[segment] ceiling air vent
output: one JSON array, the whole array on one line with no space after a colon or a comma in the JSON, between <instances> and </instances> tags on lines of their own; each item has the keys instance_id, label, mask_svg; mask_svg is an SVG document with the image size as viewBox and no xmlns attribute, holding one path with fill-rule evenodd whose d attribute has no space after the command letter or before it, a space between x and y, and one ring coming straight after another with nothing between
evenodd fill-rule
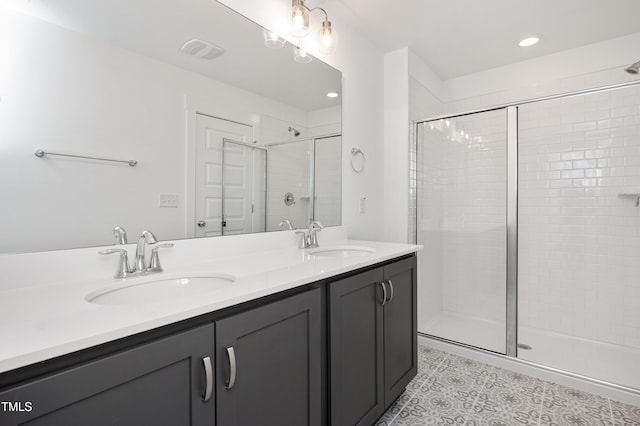
<instances>
[{"instance_id":1,"label":"ceiling air vent","mask_svg":"<svg viewBox=\"0 0 640 426\"><path fill-rule=\"evenodd\" d=\"M216 58L224 53L224 49L211 43L198 39L193 39L184 43L181 49L184 52L202 59L211 60Z\"/></svg>"}]
</instances>

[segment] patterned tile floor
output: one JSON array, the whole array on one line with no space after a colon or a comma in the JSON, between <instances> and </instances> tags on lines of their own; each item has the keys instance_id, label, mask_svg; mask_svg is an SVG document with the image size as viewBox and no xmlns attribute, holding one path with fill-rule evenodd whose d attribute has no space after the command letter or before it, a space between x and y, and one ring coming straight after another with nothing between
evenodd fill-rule
<instances>
[{"instance_id":1,"label":"patterned tile floor","mask_svg":"<svg viewBox=\"0 0 640 426\"><path fill-rule=\"evenodd\" d=\"M419 345L419 359L418 374L400 397L378 421L377 426L428 425L483 425L492 426L533 425L547 426L582 425L640 425L640 408L521 374L502 369Z\"/></svg>"}]
</instances>

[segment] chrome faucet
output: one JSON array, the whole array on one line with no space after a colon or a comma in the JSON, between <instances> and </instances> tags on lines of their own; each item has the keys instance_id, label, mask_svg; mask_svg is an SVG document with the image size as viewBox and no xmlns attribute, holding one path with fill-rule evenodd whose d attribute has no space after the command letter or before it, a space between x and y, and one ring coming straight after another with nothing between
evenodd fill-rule
<instances>
[{"instance_id":1,"label":"chrome faucet","mask_svg":"<svg viewBox=\"0 0 640 426\"><path fill-rule=\"evenodd\" d=\"M133 267L130 266L128 260L128 253L126 249L108 249L99 251L99 254L106 255L118 253L120 256L116 273L113 278L120 279L125 278L137 274L145 274L155 272L162 272L163 270L160 264L158 253L159 248L168 248L173 247L174 243L165 243L159 244L155 236L149 231L143 231L138 241L136 248L136 256ZM146 245L154 245L148 267L145 257Z\"/></svg>"},{"instance_id":2,"label":"chrome faucet","mask_svg":"<svg viewBox=\"0 0 640 426\"><path fill-rule=\"evenodd\" d=\"M292 223L289 219L285 218L280 222L278 226L283 229L286 224L288 230L293 230L294 228L293 224Z\"/></svg>"},{"instance_id":3,"label":"chrome faucet","mask_svg":"<svg viewBox=\"0 0 640 426\"><path fill-rule=\"evenodd\" d=\"M145 254L146 244L154 244L158 242L154 234L149 231L144 230L139 238L136 248L136 255L133 268L132 269L133 272L140 271L145 271L146 267Z\"/></svg>"},{"instance_id":4,"label":"chrome faucet","mask_svg":"<svg viewBox=\"0 0 640 426\"><path fill-rule=\"evenodd\" d=\"M296 231L295 234L301 234L299 248L303 249L310 248L315 248L319 246L317 239L317 232L322 230L325 227L318 221L312 221L307 231Z\"/></svg>"}]
</instances>

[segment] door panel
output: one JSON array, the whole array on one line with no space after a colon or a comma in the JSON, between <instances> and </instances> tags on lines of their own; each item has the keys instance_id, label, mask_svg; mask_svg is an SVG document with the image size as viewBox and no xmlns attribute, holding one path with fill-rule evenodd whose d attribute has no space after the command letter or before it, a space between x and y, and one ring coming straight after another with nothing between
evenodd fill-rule
<instances>
[{"instance_id":1,"label":"door panel","mask_svg":"<svg viewBox=\"0 0 640 426\"><path fill-rule=\"evenodd\" d=\"M275 425L286 426L320 425L323 416L321 334L321 289L314 289L216 322L218 421L218 425L233 426ZM230 390L226 386L231 378L231 359L235 361L235 382ZM232 356L228 348L233 348Z\"/></svg>"},{"instance_id":2,"label":"door panel","mask_svg":"<svg viewBox=\"0 0 640 426\"><path fill-rule=\"evenodd\" d=\"M224 158L223 141L226 138L248 143L252 141L253 127L221 119L197 114L197 133L196 152L195 216L193 222L193 228L196 236L201 237L217 236L223 234L223 205L222 201L223 191L223 162ZM199 227L198 223L205 225Z\"/></svg>"},{"instance_id":3,"label":"door panel","mask_svg":"<svg viewBox=\"0 0 640 426\"><path fill-rule=\"evenodd\" d=\"M404 390L406 386L417 373L417 283L416 258L414 257L385 266L384 271L384 279L389 288L389 299L384 308L385 378L385 406L389 406Z\"/></svg>"},{"instance_id":4,"label":"door panel","mask_svg":"<svg viewBox=\"0 0 640 426\"><path fill-rule=\"evenodd\" d=\"M253 148L235 143L225 139L223 143L224 154L223 209L225 224L224 235L249 233L253 232L252 222L253 186Z\"/></svg>"},{"instance_id":5,"label":"door panel","mask_svg":"<svg viewBox=\"0 0 640 426\"><path fill-rule=\"evenodd\" d=\"M383 362L383 312L380 285L383 278L382 267L348 278L330 283L329 288L330 306L329 310L331 345L330 352L331 378L330 382L331 424L340 425L372 425L384 411Z\"/></svg>"}]
</instances>

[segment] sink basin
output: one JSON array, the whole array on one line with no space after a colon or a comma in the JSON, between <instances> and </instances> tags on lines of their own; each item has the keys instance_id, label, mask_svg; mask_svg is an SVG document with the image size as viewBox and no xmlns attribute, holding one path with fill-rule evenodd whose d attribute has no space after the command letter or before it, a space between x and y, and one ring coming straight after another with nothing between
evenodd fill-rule
<instances>
[{"instance_id":1,"label":"sink basin","mask_svg":"<svg viewBox=\"0 0 640 426\"><path fill-rule=\"evenodd\" d=\"M114 285L101 289L87 295L86 300L92 303L114 305L139 304L168 301L180 298L206 294L228 286L236 280L232 275L219 273L205 276L199 276L175 278L166 278L156 277L137 282Z\"/></svg>"},{"instance_id":2,"label":"sink basin","mask_svg":"<svg viewBox=\"0 0 640 426\"><path fill-rule=\"evenodd\" d=\"M314 249L308 250L307 253L311 256L321 257L340 258L346 258L362 256L368 255L374 252L375 250L369 247L351 246L335 246L333 247L321 247Z\"/></svg>"}]
</instances>

